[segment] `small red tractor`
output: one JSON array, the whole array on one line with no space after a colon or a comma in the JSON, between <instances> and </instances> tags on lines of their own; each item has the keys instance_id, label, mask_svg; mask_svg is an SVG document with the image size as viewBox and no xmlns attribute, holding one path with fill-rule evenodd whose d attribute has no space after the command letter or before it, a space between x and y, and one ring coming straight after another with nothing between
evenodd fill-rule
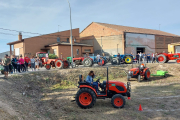
<instances>
[{"instance_id":1,"label":"small red tractor","mask_svg":"<svg viewBox=\"0 0 180 120\"><path fill-rule=\"evenodd\" d=\"M73 66L80 65L84 65L86 67L90 67L95 63L97 63L97 60L90 57L79 57L77 58L73 58ZM103 58L102 61L102 66L105 65L105 62ZM100 65L100 64L99 63L99 65Z\"/></svg>"},{"instance_id":2,"label":"small red tractor","mask_svg":"<svg viewBox=\"0 0 180 120\"><path fill-rule=\"evenodd\" d=\"M137 68L133 68L128 71L127 78L128 82L131 78L137 78L137 81L140 82L141 80L141 76L144 77L145 80L149 80L150 78L150 72L149 68L147 68L144 64L140 64Z\"/></svg>"},{"instance_id":3,"label":"small red tractor","mask_svg":"<svg viewBox=\"0 0 180 120\"><path fill-rule=\"evenodd\" d=\"M50 70L51 67L55 67L60 69L65 68L63 69L68 68L69 68L69 62L67 60L59 59L61 58L53 59L49 59L48 57L48 53L44 52L37 52L36 55L37 57L38 55L42 63L42 65L44 65L47 70Z\"/></svg>"},{"instance_id":4,"label":"small red tractor","mask_svg":"<svg viewBox=\"0 0 180 120\"><path fill-rule=\"evenodd\" d=\"M101 91L97 93L95 89L95 88L85 81L84 82L81 74L79 77L79 84L78 88L80 88L76 94L75 99L76 102L78 106L84 109L93 107L96 101L96 99L100 99L111 98L111 104L116 108L123 108L126 102L124 96L130 97L131 86L129 81L128 83L127 81L127 86L125 83L118 81L109 81L108 78L108 67L107 69L107 81L102 81L104 82L100 83L100 79L99 79L95 82L98 82L98 85L101 89Z\"/></svg>"},{"instance_id":5,"label":"small red tractor","mask_svg":"<svg viewBox=\"0 0 180 120\"><path fill-rule=\"evenodd\" d=\"M156 58L159 63L166 63L170 60L176 60L176 63L180 64L180 53L170 54L165 53L162 53L158 54L158 56Z\"/></svg>"}]
</instances>

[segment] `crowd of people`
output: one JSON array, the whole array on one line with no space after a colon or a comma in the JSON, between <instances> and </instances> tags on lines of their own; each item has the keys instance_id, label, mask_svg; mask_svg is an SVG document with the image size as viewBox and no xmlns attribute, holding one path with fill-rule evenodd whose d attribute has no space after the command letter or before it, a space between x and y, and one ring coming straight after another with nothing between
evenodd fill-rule
<instances>
[{"instance_id":1,"label":"crowd of people","mask_svg":"<svg viewBox=\"0 0 180 120\"><path fill-rule=\"evenodd\" d=\"M141 52L137 54L135 60L136 60L136 64L137 63L141 62L146 63L144 62L149 63L153 63L157 62L156 56L157 58L158 53L151 53L153 54L147 53L141 53Z\"/></svg>"},{"instance_id":2,"label":"crowd of people","mask_svg":"<svg viewBox=\"0 0 180 120\"><path fill-rule=\"evenodd\" d=\"M8 78L8 73L12 74L15 73L19 72L19 73L23 72L27 72L28 71L28 67L30 67L32 71L36 71L36 69L39 70L39 65L41 62L39 58L39 57L32 56L30 59L26 54L24 58L23 59L22 55L16 57L15 55L12 55L11 59L10 56L6 55L5 54L5 58L0 62L0 64L4 66L4 72L5 76L3 77Z\"/></svg>"}]
</instances>

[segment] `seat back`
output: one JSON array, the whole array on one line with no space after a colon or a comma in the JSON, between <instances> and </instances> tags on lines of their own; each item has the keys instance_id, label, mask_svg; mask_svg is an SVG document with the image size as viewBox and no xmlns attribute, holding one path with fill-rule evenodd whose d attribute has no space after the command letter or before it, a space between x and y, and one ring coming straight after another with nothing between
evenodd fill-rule
<instances>
[{"instance_id":1,"label":"seat back","mask_svg":"<svg viewBox=\"0 0 180 120\"><path fill-rule=\"evenodd\" d=\"M79 75L79 82L84 82L83 77L82 75Z\"/></svg>"}]
</instances>

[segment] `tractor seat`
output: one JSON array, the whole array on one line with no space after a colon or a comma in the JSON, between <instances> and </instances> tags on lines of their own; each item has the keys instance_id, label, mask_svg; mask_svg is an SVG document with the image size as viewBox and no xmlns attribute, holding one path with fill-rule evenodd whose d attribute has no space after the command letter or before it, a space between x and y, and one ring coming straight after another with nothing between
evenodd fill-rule
<instances>
[{"instance_id":1,"label":"tractor seat","mask_svg":"<svg viewBox=\"0 0 180 120\"><path fill-rule=\"evenodd\" d=\"M79 85L91 85L87 82L78 82Z\"/></svg>"}]
</instances>

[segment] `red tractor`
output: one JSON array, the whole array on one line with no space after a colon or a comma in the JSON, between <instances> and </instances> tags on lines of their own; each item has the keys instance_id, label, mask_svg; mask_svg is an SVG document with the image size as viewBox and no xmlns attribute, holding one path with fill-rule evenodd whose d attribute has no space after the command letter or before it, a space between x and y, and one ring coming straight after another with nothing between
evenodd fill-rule
<instances>
[{"instance_id":1,"label":"red tractor","mask_svg":"<svg viewBox=\"0 0 180 120\"><path fill-rule=\"evenodd\" d=\"M36 55L37 57L38 55L41 61L41 64L44 65L47 70L50 70L51 67L55 67L60 69L65 68L63 69L68 68L69 68L69 62L67 60L63 60L59 58L55 59L49 59L48 57L48 53L44 52L37 52Z\"/></svg>"},{"instance_id":2,"label":"red tractor","mask_svg":"<svg viewBox=\"0 0 180 120\"><path fill-rule=\"evenodd\" d=\"M144 64L140 64L142 65L139 65L139 67L130 69L128 72L127 78L128 82L131 78L137 78L137 81L140 82L141 80L141 76L145 78L143 79L149 80L150 78L150 72L149 68L147 68Z\"/></svg>"},{"instance_id":3,"label":"red tractor","mask_svg":"<svg viewBox=\"0 0 180 120\"><path fill-rule=\"evenodd\" d=\"M164 53L160 53L159 55L158 53L157 60L159 63L166 63L170 60L176 60L176 63L180 64L180 53L170 54Z\"/></svg>"},{"instance_id":4,"label":"red tractor","mask_svg":"<svg viewBox=\"0 0 180 120\"><path fill-rule=\"evenodd\" d=\"M79 76L79 84L78 88L80 88L77 93L75 97L75 100L78 106L84 109L93 107L96 101L96 99L100 99L111 98L111 104L116 108L123 108L126 102L124 96L130 97L131 86L129 81L128 83L127 81L127 86L125 83L118 81L109 81L108 78L108 67L107 69L107 81L102 81L104 82L100 83L100 79L97 80L98 84L101 89L101 91L97 93L95 89L95 88L85 81L82 81L82 75Z\"/></svg>"}]
</instances>

